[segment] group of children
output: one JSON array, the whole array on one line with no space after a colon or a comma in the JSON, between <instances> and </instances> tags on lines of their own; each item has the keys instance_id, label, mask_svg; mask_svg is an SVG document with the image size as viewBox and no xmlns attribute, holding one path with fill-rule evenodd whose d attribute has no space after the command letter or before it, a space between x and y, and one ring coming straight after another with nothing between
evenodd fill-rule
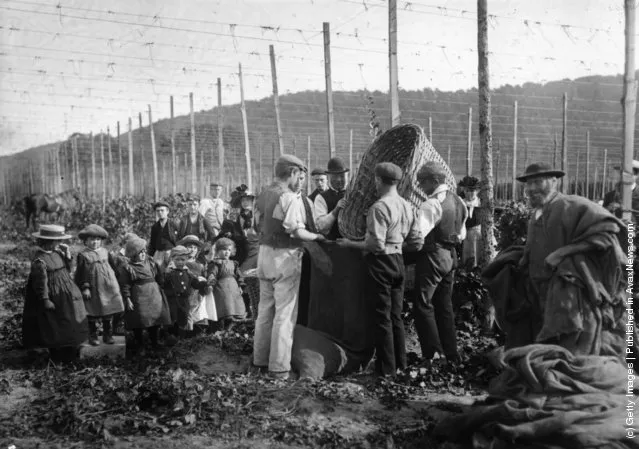
<instances>
[{"instance_id":1,"label":"group of children","mask_svg":"<svg viewBox=\"0 0 639 449\"><path fill-rule=\"evenodd\" d=\"M61 243L71 238L60 225L41 225L39 232L33 234L38 245L27 283L23 319L23 343L26 348L49 348L52 352L75 348L88 339L90 345L99 345L98 324L102 322L102 340L106 345L115 343L113 335L122 318L126 329L133 332L136 344L133 350L138 353L144 351L143 332L146 328L152 347L160 347L160 330L181 337L187 337L204 328L218 330L246 317L246 309L242 296L243 278L237 262L230 259L235 250L233 241L226 238L217 239L210 252L203 251L204 242L194 235L184 236L170 252L170 263L164 268L147 255L148 242L133 233L124 237L121 251L109 252L103 245L108 236L106 230L95 224L90 224L77 235L85 246L77 256L75 275L71 277L72 257L69 246Z\"/></svg>"}]
</instances>

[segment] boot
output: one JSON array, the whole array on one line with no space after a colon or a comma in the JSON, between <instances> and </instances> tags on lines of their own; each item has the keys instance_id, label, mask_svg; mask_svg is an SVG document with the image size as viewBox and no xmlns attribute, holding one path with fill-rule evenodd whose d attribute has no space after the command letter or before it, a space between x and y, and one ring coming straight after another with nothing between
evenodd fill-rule
<instances>
[{"instance_id":1,"label":"boot","mask_svg":"<svg viewBox=\"0 0 639 449\"><path fill-rule=\"evenodd\" d=\"M89 319L89 344L93 346L97 346L101 344L100 343L97 334L97 321L93 319Z\"/></svg>"},{"instance_id":2,"label":"boot","mask_svg":"<svg viewBox=\"0 0 639 449\"><path fill-rule=\"evenodd\" d=\"M160 329L159 326L152 326L148 328L147 329L147 333L148 332L151 343L151 345L153 349L157 349L161 347L162 346L159 341L159 333Z\"/></svg>"},{"instance_id":3,"label":"boot","mask_svg":"<svg viewBox=\"0 0 639 449\"><path fill-rule=\"evenodd\" d=\"M107 318L102 320L103 328L103 342L107 344L114 344L113 331L112 326L112 322L111 318Z\"/></svg>"}]
</instances>

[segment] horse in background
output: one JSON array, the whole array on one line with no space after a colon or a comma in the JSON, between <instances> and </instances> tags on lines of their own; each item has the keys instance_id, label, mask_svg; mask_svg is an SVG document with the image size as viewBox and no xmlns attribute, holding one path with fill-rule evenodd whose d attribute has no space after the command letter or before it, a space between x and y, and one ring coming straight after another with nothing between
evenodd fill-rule
<instances>
[{"instance_id":1,"label":"horse in background","mask_svg":"<svg viewBox=\"0 0 639 449\"><path fill-rule=\"evenodd\" d=\"M73 209L80 200L80 192L76 189L72 189L53 196L46 193L34 194L24 197L24 205L27 230L31 224L34 230L36 230L36 216L42 221L43 215L47 222L54 222L58 221L62 214L67 211Z\"/></svg>"}]
</instances>

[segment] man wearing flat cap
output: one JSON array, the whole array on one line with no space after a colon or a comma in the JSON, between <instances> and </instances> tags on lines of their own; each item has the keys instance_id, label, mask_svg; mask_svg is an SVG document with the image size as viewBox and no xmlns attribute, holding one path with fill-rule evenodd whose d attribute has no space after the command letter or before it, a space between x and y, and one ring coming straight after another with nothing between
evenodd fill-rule
<instances>
[{"instance_id":1,"label":"man wearing flat cap","mask_svg":"<svg viewBox=\"0 0 639 449\"><path fill-rule=\"evenodd\" d=\"M199 213L203 216L207 226L213 230L213 234L210 238L217 237L220 232L224 219L224 213L225 201L221 198L222 192L222 185L216 182L212 182L210 185L210 197L204 198L200 201L199 209Z\"/></svg>"},{"instance_id":2,"label":"man wearing flat cap","mask_svg":"<svg viewBox=\"0 0 639 449\"><path fill-rule=\"evenodd\" d=\"M603 207L613 213L617 218L621 218L623 210L622 205L622 182L620 181L615 189L606 193L603 200ZM639 175L639 161L633 160L632 192L631 203L631 208L635 211L639 211L639 189L637 186L637 179ZM633 212L632 217L635 224L639 223L639 213ZM620 179L623 179L622 171L620 168Z\"/></svg>"},{"instance_id":3,"label":"man wearing flat cap","mask_svg":"<svg viewBox=\"0 0 639 449\"><path fill-rule=\"evenodd\" d=\"M257 275L260 281L260 298L255 326L253 363L255 367L267 369L273 378L287 378L290 370L294 327L297 319L299 290L303 249L302 245L303 241L322 241L326 239L320 234L313 232L314 222L310 205L307 201L303 201L300 191L306 172L306 168L302 160L292 155L284 154L277 161L275 167L276 180L259 195L256 206L261 233L257 267Z\"/></svg>"},{"instance_id":4,"label":"man wearing flat cap","mask_svg":"<svg viewBox=\"0 0 639 449\"><path fill-rule=\"evenodd\" d=\"M308 197L313 203L317 196L323 192L327 191L329 189L328 180L328 176L325 169L321 168L314 168L311 174L312 179L315 184L316 188Z\"/></svg>"},{"instance_id":5,"label":"man wearing flat cap","mask_svg":"<svg viewBox=\"0 0 639 449\"><path fill-rule=\"evenodd\" d=\"M458 265L457 245L466 238L465 222L468 214L466 206L456 193L452 191L446 183L446 170L441 164L432 161L422 165L417 174L417 179L428 199L421 205L421 232L425 236L422 250L417 254L415 271L416 293L413 310L414 319L424 361L432 360L436 352L443 353L450 364L459 361L452 299L455 271Z\"/></svg>"},{"instance_id":6,"label":"man wearing flat cap","mask_svg":"<svg viewBox=\"0 0 639 449\"><path fill-rule=\"evenodd\" d=\"M516 179L526 184L524 190L532 211L523 252L514 247L501 253L484 271L485 277L506 258L515 258L520 253L519 272L527 286L523 294L527 297L522 307L516 304L512 311L514 299L509 291L492 295L497 310L503 310L503 314L497 318L506 330L507 337L506 344L511 347L535 343L560 345L576 355L608 355L624 358L626 313L625 298L625 276L619 276L625 268L626 259L618 241L618 233L625 228L624 224L601 206L581 196L561 194L557 190L558 178L565 176L563 171L554 169L544 163L535 163L528 166L523 174ZM510 336L519 336L516 344L509 344ZM508 279L500 278L501 283L508 283Z\"/></svg>"},{"instance_id":7,"label":"man wearing flat cap","mask_svg":"<svg viewBox=\"0 0 639 449\"><path fill-rule=\"evenodd\" d=\"M157 220L153 225L151 229L151 234L147 251L149 256L153 258L161 272L164 272L170 261L170 255L171 249L175 247L178 237L179 224L169 218L169 213L170 207L168 203L164 201L159 201L153 205L156 214Z\"/></svg>"},{"instance_id":8,"label":"man wearing flat cap","mask_svg":"<svg viewBox=\"0 0 639 449\"><path fill-rule=\"evenodd\" d=\"M339 232L337 218L344 204L344 198L348 181L349 168L345 166L344 161L338 157L334 157L328 161L326 173L328 175L330 183L330 188L319 194L315 199L314 203L316 216L317 226L320 232L325 235L330 240L334 240L341 236Z\"/></svg>"},{"instance_id":9,"label":"man wearing flat cap","mask_svg":"<svg viewBox=\"0 0 639 449\"><path fill-rule=\"evenodd\" d=\"M357 242L346 239L337 239L338 246L356 248L366 251L365 259L367 266L367 293L372 302L371 307L374 313L376 360L375 371L378 376L394 376L397 369L404 369L406 365L405 334L401 314L403 307L403 294L405 271L402 255L404 245L408 251L417 251L422 247L423 238L417 213L408 202L398 194L397 185L402 178L402 170L396 165L387 161L375 166L375 184L379 199L368 210L365 242Z\"/></svg>"}]
</instances>

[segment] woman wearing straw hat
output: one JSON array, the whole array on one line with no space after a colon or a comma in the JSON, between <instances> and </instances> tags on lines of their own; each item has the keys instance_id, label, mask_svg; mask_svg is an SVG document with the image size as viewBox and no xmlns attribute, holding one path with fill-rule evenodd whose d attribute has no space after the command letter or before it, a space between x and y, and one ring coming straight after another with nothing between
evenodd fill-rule
<instances>
[{"instance_id":1,"label":"woman wearing straw hat","mask_svg":"<svg viewBox=\"0 0 639 449\"><path fill-rule=\"evenodd\" d=\"M69 247L62 243L72 237L65 233L64 227L55 225L41 225L37 233L32 234L36 239L38 247L32 263L25 292L25 300L23 316L23 343L26 348L35 348L44 347L52 350L51 356L70 357L77 347L88 338L87 316L81 292L72 279L69 270L72 258Z\"/></svg>"}]
</instances>

